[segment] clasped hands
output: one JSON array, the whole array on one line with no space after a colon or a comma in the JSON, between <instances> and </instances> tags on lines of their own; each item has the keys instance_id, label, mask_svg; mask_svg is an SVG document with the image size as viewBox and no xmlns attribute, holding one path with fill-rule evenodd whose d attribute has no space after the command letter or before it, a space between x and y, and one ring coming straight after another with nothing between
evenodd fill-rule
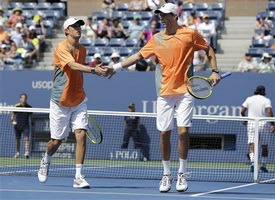
<instances>
[{"instance_id":1,"label":"clasped hands","mask_svg":"<svg viewBox=\"0 0 275 200\"><path fill-rule=\"evenodd\" d=\"M100 76L108 77L109 80L116 72L112 66L102 66L102 64L98 64L100 65L96 65L95 69L95 73Z\"/></svg>"}]
</instances>

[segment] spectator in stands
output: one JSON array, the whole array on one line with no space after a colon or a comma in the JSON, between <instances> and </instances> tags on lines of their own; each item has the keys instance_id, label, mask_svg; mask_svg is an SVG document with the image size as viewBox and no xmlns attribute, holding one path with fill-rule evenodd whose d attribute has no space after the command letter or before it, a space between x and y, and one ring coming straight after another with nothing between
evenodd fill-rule
<instances>
[{"instance_id":1,"label":"spectator in stands","mask_svg":"<svg viewBox=\"0 0 275 200\"><path fill-rule=\"evenodd\" d=\"M42 36L44 39L47 35L47 31L44 25L43 19L42 16L41 16L37 14L37 15L34 16L33 19L32 23L34 23L31 25L35 26L36 29L40 29L39 37L42 39Z\"/></svg>"},{"instance_id":2,"label":"spectator in stands","mask_svg":"<svg viewBox=\"0 0 275 200\"><path fill-rule=\"evenodd\" d=\"M100 64L102 64L101 58L101 54L99 53L95 53L93 57L95 59L89 63L90 68L91 67L94 67Z\"/></svg>"},{"instance_id":3,"label":"spectator in stands","mask_svg":"<svg viewBox=\"0 0 275 200\"><path fill-rule=\"evenodd\" d=\"M250 53L245 53L244 59L239 63L237 71L242 72L257 72L257 68L258 64L255 60L254 61Z\"/></svg>"},{"instance_id":4,"label":"spectator in stands","mask_svg":"<svg viewBox=\"0 0 275 200\"><path fill-rule=\"evenodd\" d=\"M2 41L4 41L8 38L9 32L4 29L4 25L2 21L0 21L0 44L4 42Z\"/></svg>"},{"instance_id":5,"label":"spectator in stands","mask_svg":"<svg viewBox=\"0 0 275 200\"><path fill-rule=\"evenodd\" d=\"M188 27L189 27L191 23L191 28L195 30L197 30L198 25L202 22L201 21L200 17L198 17L197 18L196 13L197 12L193 11L189 14L191 15L188 17Z\"/></svg>"},{"instance_id":6,"label":"spectator in stands","mask_svg":"<svg viewBox=\"0 0 275 200\"><path fill-rule=\"evenodd\" d=\"M23 24L21 23L17 23L15 28L13 28L15 29L11 31L11 41L12 39L15 43L17 47L19 44L22 40L22 34L24 33Z\"/></svg>"},{"instance_id":7,"label":"spectator in stands","mask_svg":"<svg viewBox=\"0 0 275 200\"><path fill-rule=\"evenodd\" d=\"M7 45L3 44L0 46L0 65L2 69L5 63L5 61L7 57Z\"/></svg>"},{"instance_id":8,"label":"spectator in stands","mask_svg":"<svg viewBox=\"0 0 275 200\"><path fill-rule=\"evenodd\" d=\"M35 27L37 36L38 36L38 39L42 41L39 43L41 43L43 42L47 35L47 29L45 27L42 16L38 15L36 15L33 17L32 24ZM39 32L37 31L38 29L39 31Z\"/></svg>"},{"instance_id":9,"label":"spectator in stands","mask_svg":"<svg viewBox=\"0 0 275 200\"><path fill-rule=\"evenodd\" d=\"M108 17L106 17L102 20L104 21L99 25L97 36L101 38L105 38L109 39L112 38L113 28L112 23L111 25L110 18Z\"/></svg>"},{"instance_id":10,"label":"spectator in stands","mask_svg":"<svg viewBox=\"0 0 275 200\"><path fill-rule=\"evenodd\" d=\"M134 143L134 148L136 149L140 147L139 138L139 130L138 132L140 121L140 117L136 116L125 116L124 119L125 125L123 141L123 142L120 148L127 149L129 144L130 139L131 137ZM128 112L135 112L135 105L134 103L130 103L128 106Z\"/></svg>"},{"instance_id":11,"label":"spectator in stands","mask_svg":"<svg viewBox=\"0 0 275 200\"><path fill-rule=\"evenodd\" d=\"M116 9L116 5L115 0L103 0L102 7L103 10L110 10L108 9L115 10Z\"/></svg>"},{"instance_id":12,"label":"spectator in stands","mask_svg":"<svg viewBox=\"0 0 275 200\"><path fill-rule=\"evenodd\" d=\"M38 61L40 58L40 47L41 45L44 41L44 36L42 35L38 35L36 32L36 27L32 25L30 26L29 26L28 30L29 30L28 34L28 38L32 43L35 47L36 51L36 57Z\"/></svg>"},{"instance_id":13,"label":"spectator in stands","mask_svg":"<svg viewBox=\"0 0 275 200\"><path fill-rule=\"evenodd\" d=\"M120 23L119 18L114 18L113 21L113 27L112 31L113 29L112 37L115 38L125 38L125 33L123 25Z\"/></svg>"},{"instance_id":14,"label":"spectator in stands","mask_svg":"<svg viewBox=\"0 0 275 200\"><path fill-rule=\"evenodd\" d=\"M212 23L210 23L209 16L207 14L203 16L203 22L200 24L199 24L197 28L198 30L202 35L207 43L211 45L215 52L217 48L217 33L215 27L216 26Z\"/></svg>"},{"instance_id":15,"label":"spectator in stands","mask_svg":"<svg viewBox=\"0 0 275 200\"><path fill-rule=\"evenodd\" d=\"M19 68L19 70L23 69L22 63L22 59L21 55L17 52L17 47L15 45L9 46L9 49L7 48L8 46L6 44L4 44L0 46L6 46L6 49L8 49L6 53L5 54L6 56L4 60L5 64L12 64L14 70L18 70Z\"/></svg>"},{"instance_id":16,"label":"spectator in stands","mask_svg":"<svg viewBox=\"0 0 275 200\"><path fill-rule=\"evenodd\" d=\"M159 0L146 0L146 6L145 10L148 11L153 11L159 8L161 4L161 1Z\"/></svg>"},{"instance_id":17,"label":"spectator in stands","mask_svg":"<svg viewBox=\"0 0 275 200\"><path fill-rule=\"evenodd\" d=\"M83 34L84 37L88 38L92 41L94 41L97 37L97 28L98 30L97 24L93 23L93 18L92 16L88 16L84 26L82 26L82 29L84 33Z\"/></svg>"},{"instance_id":18,"label":"spectator in stands","mask_svg":"<svg viewBox=\"0 0 275 200\"><path fill-rule=\"evenodd\" d=\"M113 52L111 56L110 55L111 60L109 64L110 65L116 64L116 63L120 62L120 54L116 52Z\"/></svg>"},{"instance_id":19,"label":"spectator in stands","mask_svg":"<svg viewBox=\"0 0 275 200\"><path fill-rule=\"evenodd\" d=\"M143 34L144 34L143 42L144 41L146 44L153 36L153 35L157 33L158 31L156 25L157 27L156 23L152 23L149 30L145 30Z\"/></svg>"},{"instance_id":20,"label":"spectator in stands","mask_svg":"<svg viewBox=\"0 0 275 200\"><path fill-rule=\"evenodd\" d=\"M11 118L12 123L14 127L15 132L16 144L16 153L14 157L17 158L20 156L20 147L21 137L23 134L25 145L25 153L24 155L26 159L28 159L30 155L30 140L29 142L30 126L32 112L13 112ZM25 93L21 93L23 94L20 94L19 103L15 104L15 106L13 107L22 108L20 107L27 108L31 108L32 106L27 103L27 96Z\"/></svg>"},{"instance_id":21,"label":"spectator in stands","mask_svg":"<svg viewBox=\"0 0 275 200\"><path fill-rule=\"evenodd\" d=\"M259 15L256 16L256 21L254 26L254 30L259 29L269 29L271 28L268 22L268 18L263 18Z\"/></svg>"},{"instance_id":22,"label":"spectator in stands","mask_svg":"<svg viewBox=\"0 0 275 200\"><path fill-rule=\"evenodd\" d=\"M147 8L147 4L146 0L131 0L129 5L128 10L133 11L143 11Z\"/></svg>"},{"instance_id":23,"label":"spectator in stands","mask_svg":"<svg viewBox=\"0 0 275 200\"><path fill-rule=\"evenodd\" d=\"M116 8L116 4L114 0L103 0L102 6L102 10L108 11L107 12L107 17L111 18L112 17L112 13Z\"/></svg>"},{"instance_id":24,"label":"spectator in stands","mask_svg":"<svg viewBox=\"0 0 275 200\"><path fill-rule=\"evenodd\" d=\"M131 23L127 31L126 36L127 37L131 38L135 38L139 39L139 40L142 44L144 36L143 33L144 29L145 31L145 27L141 22L141 16L139 14L135 14L134 17L134 23Z\"/></svg>"},{"instance_id":25,"label":"spectator in stands","mask_svg":"<svg viewBox=\"0 0 275 200\"><path fill-rule=\"evenodd\" d=\"M16 26L18 23L22 23L22 26L25 22L25 18L22 14L23 12L21 8L14 8L12 11L13 14L10 16L7 23L8 27L12 27L11 28Z\"/></svg>"},{"instance_id":26,"label":"spectator in stands","mask_svg":"<svg viewBox=\"0 0 275 200\"><path fill-rule=\"evenodd\" d=\"M6 45L11 47L12 46L16 46L16 43L11 39L11 35L10 32L7 36L7 37L3 42L2 40L2 44L6 44Z\"/></svg>"},{"instance_id":27,"label":"spectator in stands","mask_svg":"<svg viewBox=\"0 0 275 200\"><path fill-rule=\"evenodd\" d=\"M275 67L273 63L271 63L272 57L272 56L265 52L266 53L263 53L261 60L261 61L258 66L258 69L259 73L275 73Z\"/></svg>"},{"instance_id":28,"label":"spectator in stands","mask_svg":"<svg viewBox=\"0 0 275 200\"><path fill-rule=\"evenodd\" d=\"M4 10L1 6L0 9L0 24L2 21L3 26L6 27L6 24L8 20L8 17L4 15Z\"/></svg>"},{"instance_id":29,"label":"spectator in stands","mask_svg":"<svg viewBox=\"0 0 275 200\"><path fill-rule=\"evenodd\" d=\"M26 67L31 67L31 65L36 63L37 57L37 51L35 47L31 41L29 41L28 37L29 36L25 33L22 34L22 39L20 43L18 45L18 49L20 53L21 51L21 56L24 60L24 65L25 63Z\"/></svg>"},{"instance_id":30,"label":"spectator in stands","mask_svg":"<svg viewBox=\"0 0 275 200\"><path fill-rule=\"evenodd\" d=\"M247 116L254 118L269 117L273 117L272 105L271 100L266 97L265 87L262 85L258 85L255 91L254 95L247 98L242 105L241 112L241 116L245 117L248 110ZM259 144L262 148L262 152L261 156L262 156L260 171L263 172L268 172L266 166L268 154L268 144L271 138L269 133L275 133L275 127L274 122L260 121L258 126L259 134ZM248 141L249 149L249 155L251 163L250 167L250 171L254 173L254 156L255 126L255 122L250 120L247 122L246 120L243 124L247 126Z\"/></svg>"},{"instance_id":31,"label":"spectator in stands","mask_svg":"<svg viewBox=\"0 0 275 200\"><path fill-rule=\"evenodd\" d=\"M10 49L8 53L8 59L6 61L7 63L11 63L13 64L15 69L17 69L22 70L23 68L22 62L23 60L21 56L17 51L17 47L15 45L11 45L13 46L10 46Z\"/></svg>"},{"instance_id":32,"label":"spectator in stands","mask_svg":"<svg viewBox=\"0 0 275 200\"><path fill-rule=\"evenodd\" d=\"M200 50L201 51L195 51L194 54L193 63L195 72L196 71L205 71L208 67L208 60L206 55L204 51Z\"/></svg>"}]
</instances>

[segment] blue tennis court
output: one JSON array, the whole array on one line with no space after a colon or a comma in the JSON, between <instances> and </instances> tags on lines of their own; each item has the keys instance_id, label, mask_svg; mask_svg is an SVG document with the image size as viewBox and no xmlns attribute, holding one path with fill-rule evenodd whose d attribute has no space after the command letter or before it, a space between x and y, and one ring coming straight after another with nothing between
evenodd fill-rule
<instances>
[{"instance_id":1,"label":"blue tennis court","mask_svg":"<svg viewBox=\"0 0 275 200\"><path fill-rule=\"evenodd\" d=\"M48 181L43 184L38 181L37 177L31 176L0 176L1 184L1 199L11 199L15 200L24 199L86 199L101 199L99 200L112 199L114 200L119 199L148 199L152 200L157 199L223 199L260 200L268 200L275 199L275 195L274 184L241 183L219 182L209 182L189 181L189 189L184 193L178 193L175 189L175 181L173 184L171 191L168 193L159 193L158 188L159 184L159 180L120 179L87 178L91 186L91 189L76 189L72 187L73 182L72 178L56 177L49 177Z\"/></svg>"}]
</instances>

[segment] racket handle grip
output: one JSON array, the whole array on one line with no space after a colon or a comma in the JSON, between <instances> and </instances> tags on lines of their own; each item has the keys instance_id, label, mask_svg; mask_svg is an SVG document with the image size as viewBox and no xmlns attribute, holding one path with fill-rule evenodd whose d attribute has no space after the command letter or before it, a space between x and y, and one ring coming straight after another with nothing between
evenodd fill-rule
<instances>
[{"instance_id":1,"label":"racket handle grip","mask_svg":"<svg viewBox=\"0 0 275 200\"><path fill-rule=\"evenodd\" d=\"M221 74L220 78L221 76L221 80L222 79L231 75L231 72L228 72Z\"/></svg>"}]
</instances>

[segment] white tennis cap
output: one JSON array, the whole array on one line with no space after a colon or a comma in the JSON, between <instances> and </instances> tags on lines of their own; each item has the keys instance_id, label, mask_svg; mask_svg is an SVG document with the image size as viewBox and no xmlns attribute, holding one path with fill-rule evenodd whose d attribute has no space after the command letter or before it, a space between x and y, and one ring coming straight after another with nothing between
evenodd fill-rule
<instances>
[{"instance_id":1,"label":"white tennis cap","mask_svg":"<svg viewBox=\"0 0 275 200\"><path fill-rule=\"evenodd\" d=\"M99 53L95 53L94 56L95 60L97 58L101 58L101 54Z\"/></svg>"},{"instance_id":2,"label":"white tennis cap","mask_svg":"<svg viewBox=\"0 0 275 200\"><path fill-rule=\"evenodd\" d=\"M154 11L155 14L162 13L168 14L169 13L178 14L178 8L175 4L171 3L167 3L165 4L160 8Z\"/></svg>"},{"instance_id":3,"label":"white tennis cap","mask_svg":"<svg viewBox=\"0 0 275 200\"><path fill-rule=\"evenodd\" d=\"M113 52L111 56L109 57L113 58L117 58L115 57L119 58L120 56L121 55L116 52Z\"/></svg>"},{"instance_id":4,"label":"white tennis cap","mask_svg":"<svg viewBox=\"0 0 275 200\"><path fill-rule=\"evenodd\" d=\"M36 30L35 26L31 25L30 27L29 25L29 30Z\"/></svg>"},{"instance_id":5,"label":"white tennis cap","mask_svg":"<svg viewBox=\"0 0 275 200\"><path fill-rule=\"evenodd\" d=\"M23 24L19 22L19 23L16 24L17 29L18 28L22 28L23 26Z\"/></svg>"},{"instance_id":6,"label":"white tennis cap","mask_svg":"<svg viewBox=\"0 0 275 200\"><path fill-rule=\"evenodd\" d=\"M78 22L80 22L80 24L81 26L85 24L85 22L81 19L73 18L69 18L64 22L63 27L64 30L68 28L70 26Z\"/></svg>"}]
</instances>

